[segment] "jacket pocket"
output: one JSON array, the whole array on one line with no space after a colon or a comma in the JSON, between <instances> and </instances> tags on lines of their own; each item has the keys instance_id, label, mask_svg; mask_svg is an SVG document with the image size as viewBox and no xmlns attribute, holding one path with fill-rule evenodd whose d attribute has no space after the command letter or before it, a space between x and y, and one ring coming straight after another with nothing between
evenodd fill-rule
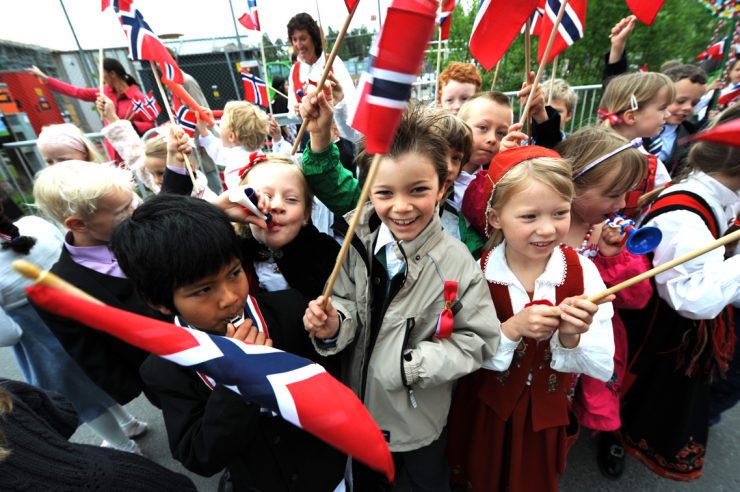
<instances>
[{"instance_id":1,"label":"jacket pocket","mask_svg":"<svg viewBox=\"0 0 740 492\"><path fill-rule=\"evenodd\" d=\"M417 408L417 402L412 388L406 377L405 362L411 361L411 353L406 354L412 330L415 326L415 318L406 318L405 330L400 356L400 373L403 384L407 391L410 405L414 408Z\"/></svg>"}]
</instances>

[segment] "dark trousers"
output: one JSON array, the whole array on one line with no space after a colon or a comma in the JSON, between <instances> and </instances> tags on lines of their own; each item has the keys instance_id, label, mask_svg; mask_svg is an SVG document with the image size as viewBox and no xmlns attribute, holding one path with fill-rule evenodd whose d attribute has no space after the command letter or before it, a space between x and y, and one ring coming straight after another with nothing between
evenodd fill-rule
<instances>
[{"instance_id":1,"label":"dark trousers","mask_svg":"<svg viewBox=\"0 0 740 492\"><path fill-rule=\"evenodd\" d=\"M437 440L424 447L412 451L392 453L394 461L396 476L396 484L391 484L380 474L353 460L352 474L353 478L353 492L376 492L383 491L406 492L450 492L449 468L446 455L447 445L447 430L445 429Z\"/></svg>"},{"instance_id":2,"label":"dark trousers","mask_svg":"<svg viewBox=\"0 0 740 492\"><path fill-rule=\"evenodd\" d=\"M718 419L721 413L733 407L740 399L740 308L735 308L733 317L736 339L733 358L729 365L726 378L713 384L710 391L711 396L709 417L710 421Z\"/></svg>"}]
</instances>

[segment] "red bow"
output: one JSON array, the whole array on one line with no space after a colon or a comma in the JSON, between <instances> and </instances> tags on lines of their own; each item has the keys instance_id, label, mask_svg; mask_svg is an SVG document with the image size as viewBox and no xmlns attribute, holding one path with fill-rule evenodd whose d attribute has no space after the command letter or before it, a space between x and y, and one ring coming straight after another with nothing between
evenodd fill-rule
<instances>
[{"instance_id":1,"label":"red bow","mask_svg":"<svg viewBox=\"0 0 740 492\"><path fill-rule=\"evenodd\" d=\"M610 112L603 108L599 108L597 112L598 117L600 122L602 122L607 119L608 119L612 126L625 122L620 115Z\"/></svg>"},{"instance_id":2,"label":"red bow","mask_svg":"<svg viewBox=\"0 0 740 492\"><path fill-rule=\"evenodd\" d=\"M445 303L444 308L439 318L438 324L433 337L440 339L449 337L452 334L454 326L454 315L451 308L456 298L458 289L458 282L445 280L444 285L444 295Z\"/></svg>"},{"instance_id":3,"label":"red bow","mask_svg":"<svg viewBox=\"0 0 740 492\"><path fill-rule=\"evenodd\" d=\"M535 300L528 303L523 306L526 308L535 305L540 305L551 306L553 305L550 301L546 299L541 299L543 300Z\"/></svg>"},{"instance_id":4,"label":"red bow","mask_svg":"<svg viewBox=\"0 0 740 492\"><path fill-rule=\"evenodd\" d=\"M238 170L239 176L240 182L249 170L255 165L259 163L267 160L267 155L259 151L255 151L250 154L248 163L244 166Z\"/></svg>"}]
</instances>

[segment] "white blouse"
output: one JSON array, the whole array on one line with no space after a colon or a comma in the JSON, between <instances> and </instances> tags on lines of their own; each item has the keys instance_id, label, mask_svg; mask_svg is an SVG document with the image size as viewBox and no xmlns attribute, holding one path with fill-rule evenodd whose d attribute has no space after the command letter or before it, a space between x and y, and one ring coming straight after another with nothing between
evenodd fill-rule
<instances>
[{"instance_id":1,"label":"white blouse","mask_svg":"<svg viewBox=\"0 0 740 492\"><path fill-rule=\"evenodd\" d=\"M691 319L713 319L730 303L740 307L740 255L736 254L728 259L724 259L724 248L718 248L656 276L657 293L682 316ZM662 241L654 252L653 265L657 266L697 249L715 240L706 225L697 214L682 209L662 214L647 223L660 229L663 235ZM740 190L732 190L703 172L693 171L686 180L669 188L666 192L681 190L691 191L701 196L710 206L719 223L720 235L724 233L740 209Z\"/></svg>"},{"instance_id":2,"label":"white blouse","mask_svg":"<svg viewBox=\"0 0 740 492\"><path fill-rule=\"evenodd\" d=\"M557 329L549 340L552 355L551 368L559 372L582 373L603 381L608 381L613 375L614 340L611 319L614 313L611 303L600 304L589 330L581 335L579 345L569 350L560 344ZM505 254L505 241L492 251L482 266L486 280L490 282L508 286L513 313L519 313L530 300L528 293L506 263ZM567 274L564 254L558 247L549 259L544 272L535 280L534 300L548 300L556 305L556 288L564 283ZM509 368L514 353L521 340L509 340L502 331L500 343L495 356L485 361L482 367L497 371L503 371ZM606 288L594 264L590 260L578 255L583 271L584 293L594 294L602 291Z\"/></svg>"}]
</instances>

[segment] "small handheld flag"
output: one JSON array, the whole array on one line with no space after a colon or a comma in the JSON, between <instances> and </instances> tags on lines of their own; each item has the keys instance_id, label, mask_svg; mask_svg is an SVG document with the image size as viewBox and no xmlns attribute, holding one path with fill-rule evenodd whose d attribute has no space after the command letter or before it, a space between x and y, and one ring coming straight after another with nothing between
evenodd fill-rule
<instances>
[{"instance_id":1,"label":"small handheld flag","mask_svg":"<svg viewBox=\"0 0 740 492\"><path fill-rule=\"evenodd\" d=\"M449 37L453 12L461 0L443 0L442 3L440 12L439 21L441 32L440 41L446 41Z\"/></svg>"},{"instance_id":2,"label":"small handheld flag","mask_svg":"<svg viewBox=\"0 0 740 492\"><path fill-rule=\"evenodd\" d=\"M191 110L177 97L173 97L173 109L175 113L175 123L182 128L185 133L191 138L193 138L197 129L197 116L195 112Z\"/></svg>"},{"instance_id":3,"label":"small handheld flag","mask_svg":"<svg viewBox=\"0 0 740 492\"><path fill-rule=\"evenodd\" d=\"M665 0L626 0L627 5L633 14L643 23L647 25L652 25L659 11L663 5Z\"/></svg>"},{"instance_id":4,"label":"small handheld flag","mask_svg":"<svg viewBox=\"0 0 740 492\"><path fill-rule=\"evenodd\" d=\"M260 25L257 5L256 0L247 0L247 4L248 8L247 12L238 19L239 23L243 25L247 30L260 31Z\"/></svg>"},{"instance_id":5,"label":"small handheld flag","mask_svg":"<svg viewBox=\"0 0 740 492\"><path fill-rule=\"evenodd\" d=\"M269 99L268 100L267 86L264 80L245 70L241 70L240 75L244 86L245 96L245 100L254 104L256 104L262 107L268 107Z\"/></svg>"},{"instance_id":6,"label":"small handheld flag","mask_svg":"<svg viewBox=\"0 0 740 492\"><path fill-rule=\"evenodd\" d=\"M587 0L569 0L560 24L548 58L544 63L549 63L569 46L582 37L583 37L586 19L587 5ZM545 6L545 12L543 16L539 33L541 40L547 40L552 32L561 4L562 0L547 0ZM542 63L542 59L546 46L546 42L542 41L538 44L538 61Z\"/></svg>"}]
</instances>

